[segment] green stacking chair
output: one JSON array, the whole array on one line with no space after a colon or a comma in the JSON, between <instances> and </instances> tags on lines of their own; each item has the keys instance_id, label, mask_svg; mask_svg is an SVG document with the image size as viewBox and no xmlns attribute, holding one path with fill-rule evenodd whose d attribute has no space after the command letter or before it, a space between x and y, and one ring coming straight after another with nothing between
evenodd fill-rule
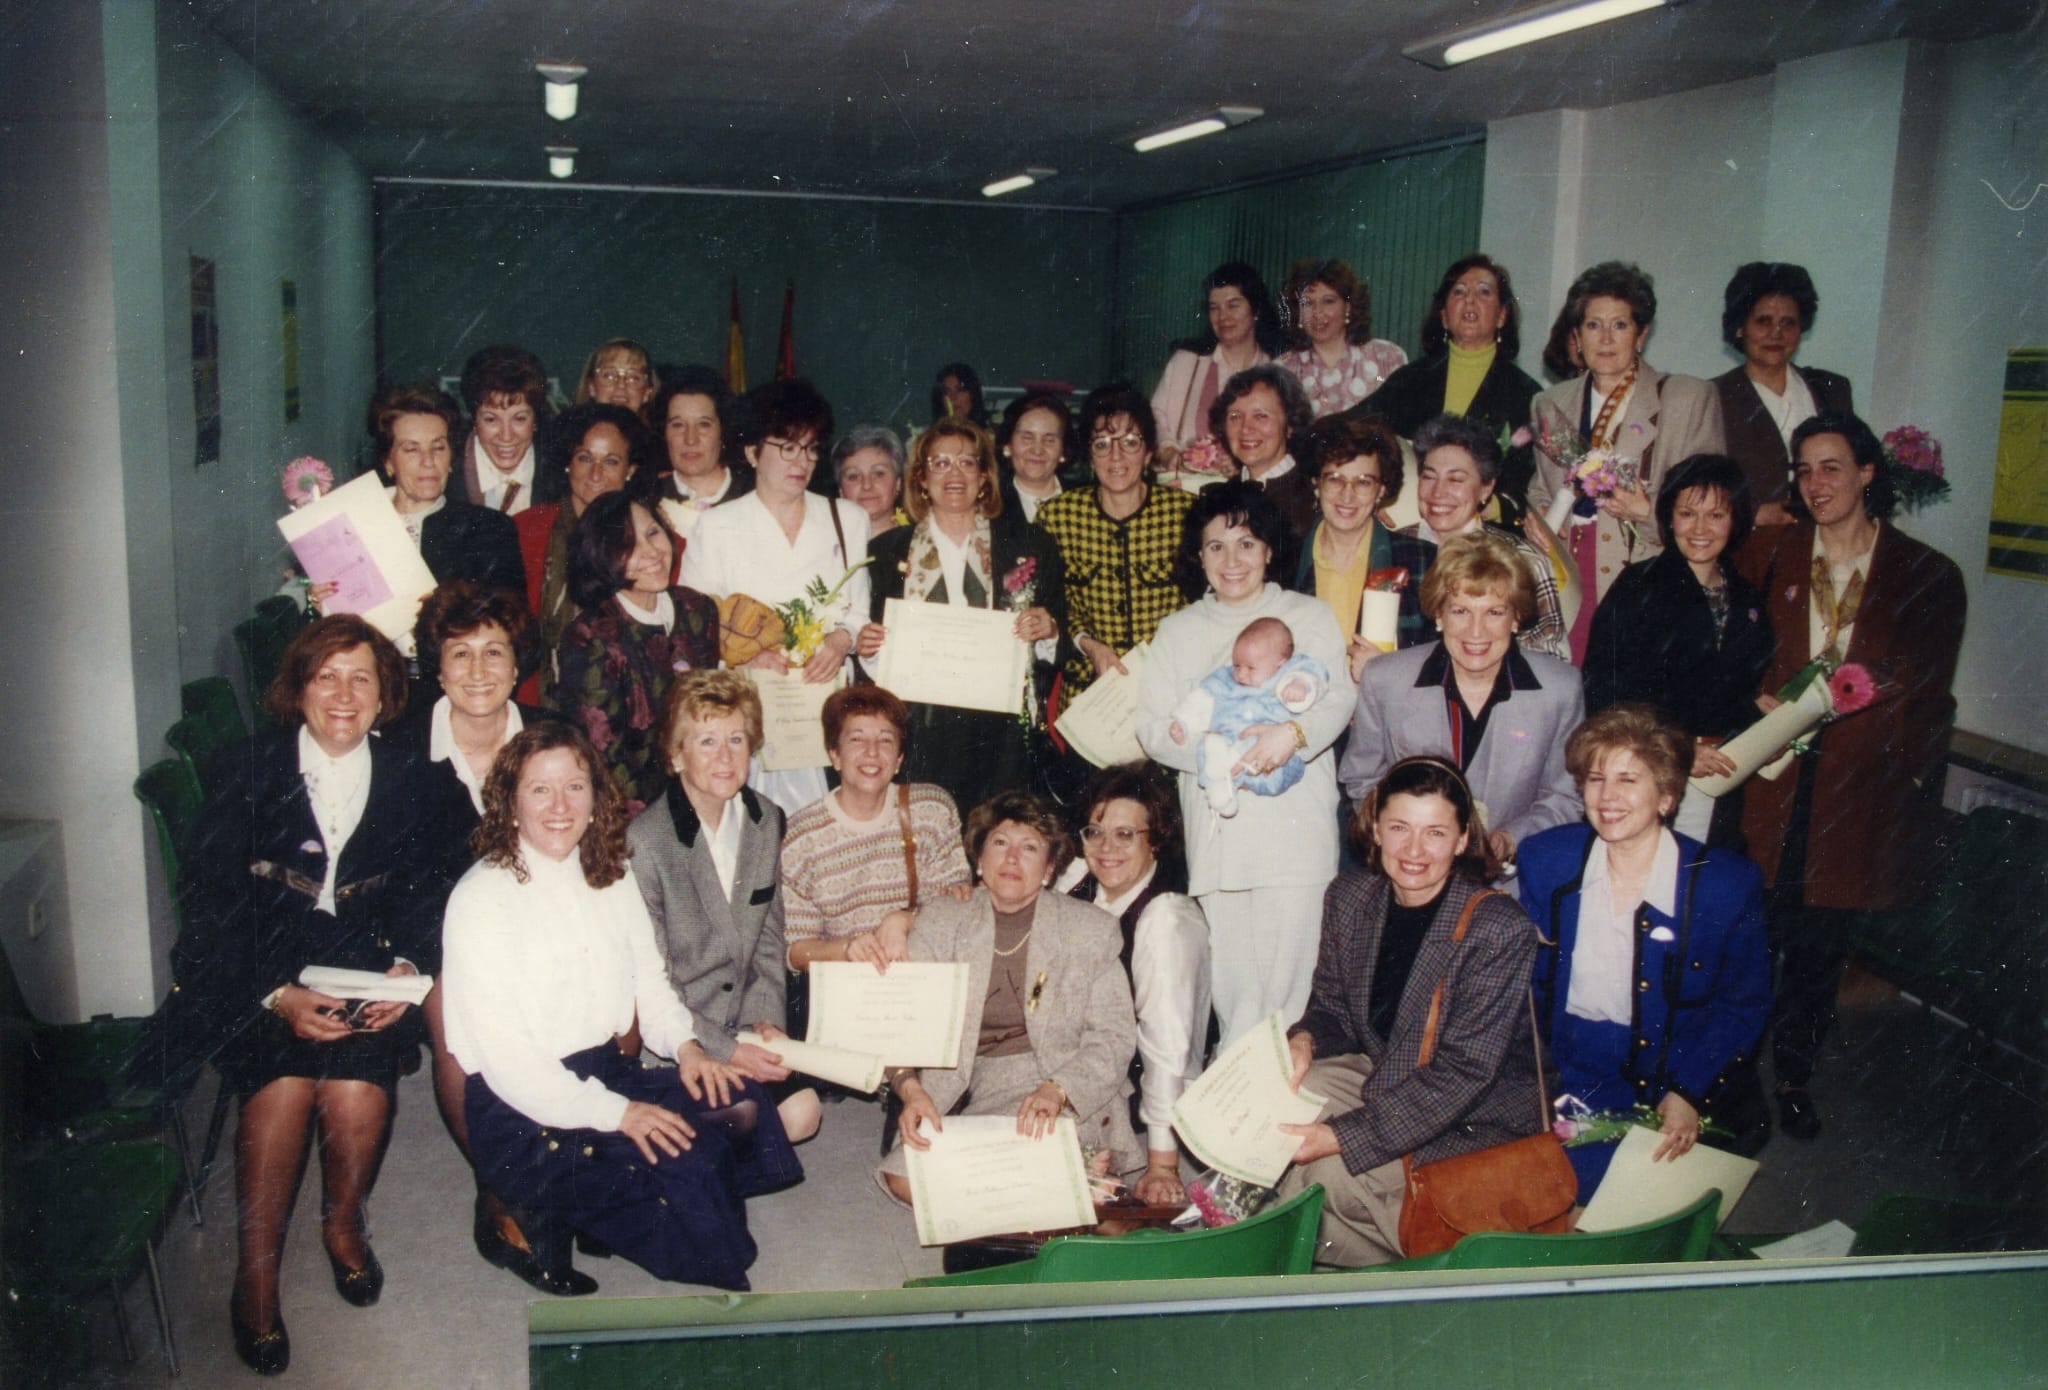
<instances>
[{"instance_id":1,"label":"green stacking chair","mask_svg":"<svg viewBox=\"0 0 2048 1390\"><path fill-rule=\"evenodd\" d=\"M15 1336L30 1335L36 1340L85 1345L83 1298L111 1290L124 1355L134 1360L122 1293L139 1268L147 1270L169 1375L180 1373L155 1251L157 1236L182 1180L180 1159L162 1144L148 1141L64 1144L15 1161L8 1169L3 1272L8 1295L4 1312Z\"/></svg>"},{"instance_id":2,"label":"green stacking chair","mask_svg":"<svg viewBox=\"0 0 2048 1390\"><path fill-rule=\"evenodd\" d=\"M904 1287L940 1288L1015 1284L1211 1278L1308 1273L1313 1263L1324 1196L1321 1186L1313 1185L1287 1201L1231 1226L1185 1232L1147 1230L1120 1237L1081 1235L1054 1237L1032 1260L954 1275L936 1276L908 1281Z\"/></svg>"},{"instance_id":3,"label":"green stacking chair","mask_svg":"<svg viewBox=\"0 0 2048 1390\"><path fill-rule=\"evenodd\" d=\"M1687 1262L1707 1259L1722 1197L1718 1189L1712 1189L1687 1208L1663 1219L1612 1231L1547 1235L1510 1232L1483 1232L1466 1236L1451 1249L1379 1267L1391 1270L1455 1270L1512 1269Z\"/></svg>"},{"instance_id":4,"label":"green stacking chair","mask_svg":"<svg viewBox=\"0 0 2048 1390\"><path fill-rule=\"evenodd\" d=\"M249 729L231 684L224 676L209 676L185 683L181 689L181 717L201 720L212 732L212 741L217 744L247 738Z\"/></svg>"},{"instance_id":5,"label":"green stacking chair","mask_svg":"<svg viewBox=\"0 0 2048 1390\"><path fill-rule=\"evenodd\" d=\"M253 616L234 626L233 634L243 661L246 680L259 725L268 725L270 721L262 706L262 695L278 671L284 651L292 639L309 620L309 616L294 598L279 594L257 604Z\"/></svg>"}]
</instances>

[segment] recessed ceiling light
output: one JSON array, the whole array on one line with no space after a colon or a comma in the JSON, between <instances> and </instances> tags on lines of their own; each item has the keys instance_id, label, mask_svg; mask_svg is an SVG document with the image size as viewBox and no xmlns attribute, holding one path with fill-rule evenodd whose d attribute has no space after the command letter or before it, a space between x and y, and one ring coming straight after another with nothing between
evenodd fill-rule
<instances>
[{"instance_id":1,"label":"recessed ceiling light","mask_svg":"<svg viewBox=\"0 0 2048 1390\"><path fill-rule=\"evenodd\" d=\"M1404 48L1404 56L1427 65L1445 69L1492 54L1673 3L1678 0L1556 0L1483 25L1468 26Z\"/></svg>"},{"instance_id":2,"label":"recessed ceiling light","mask_svg":"<svg viewBox=\"0 0 2048 1390\"><path fill-rule=\"evenodd\" d=\"M566 179L573 175L575 167L575 157L578 152L578 147L569 145L550 145L545 147L548 157L549 171L552 176L559 179Z\"/></svg>"},{"instance_id":3,"label":"recessed ceiling light","mask_svg":"<svg viewBox=\"0 0 2048 1390\"><path fill-rule=\"evenodd\" d=\"M1223 106L1203 116L1141 137L1132 142L1136 152L1145 153L1193 139L1217 133L1264 116L1263 108L1246 106Z\"/></svg>"},{"instance_id":4,"label":"recessed ceiling light","mask_svg":"<svg viewBox=\"0 0 2048 1390\"><path fill-rule=\"evenodd\" d=\"M565 121L575 116L578 105L579 82L587 75L587 67L572 63L540 62L535 64L535 71L544 78L544 107L548 115L559 121Z\"/></svg>"},{"instance_id":5,"label":"recessed ceiling light","mask_svg":"<svg viewBox=\"0 0 2048 1390\"><path fill-rule=\"evenodd\" d=\"M1018 191L1055 176L1058 170L1048 167L1032 166L1020 173L987 184L981 190L984 197L994 198Z\"/></svg>"}]
</instances>

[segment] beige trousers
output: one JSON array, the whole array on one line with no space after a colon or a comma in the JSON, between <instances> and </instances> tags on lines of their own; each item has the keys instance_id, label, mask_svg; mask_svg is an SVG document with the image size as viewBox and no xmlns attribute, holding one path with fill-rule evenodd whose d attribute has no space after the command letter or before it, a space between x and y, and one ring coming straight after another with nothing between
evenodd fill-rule
<instances>
[{"instance_id":1,"label":"beige trousers","mask_svg":"<svg viewBox=\"0 0 2048 1390\"><path fill-rule=\"evenodd\" d=\"M1386 1263L1401 1258L1398 1230L1405 1193L1405 1178L1399 1157L1357 1175L1348 1171L1341 1155L1331 1155L1304 1165L1291 1166L1277 1189L1283 1201L1313 1184L1321 1184L1325 1191L1316 1262L1349 1269ZM1357 1108L1360 1090L1373 1071L1373 1063L1361 1053L1313 1060L1302 1087L1329 1098L1318 1118L1324 1121Z\"/></svg>"}]
</instances>

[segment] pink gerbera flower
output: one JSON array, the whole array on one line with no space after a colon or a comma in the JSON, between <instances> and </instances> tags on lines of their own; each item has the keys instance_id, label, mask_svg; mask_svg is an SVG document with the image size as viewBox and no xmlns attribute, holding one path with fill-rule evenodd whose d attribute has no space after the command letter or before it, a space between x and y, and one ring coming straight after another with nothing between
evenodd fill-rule
<instances>
[{"instance_id":1,"label":"pink gerbera flower","mask_svg":"<svg viewBox=\"0 0 2048 1390\"><path fill-rule=\"evenodd\" d=\"M283 473L282 484L284 494L288 502L295 507L316 499L333 488L334 482L332 471L324 461L312 456L302 456L288 463Z\"/></svg>"},{"instance_id":2,"label":"pink gerbera flower","mask_svg":"<svg viewBox=\"0 0 2048 1390\"><path fill-rule=\"evenodd\" d=\"M1837 715L1848 715L1868 707L1875 699L1876 685L1868 670L1860 664L1844 663L1829 678L1828 685L1831 701Z\"/></svg>"}]
</instances>

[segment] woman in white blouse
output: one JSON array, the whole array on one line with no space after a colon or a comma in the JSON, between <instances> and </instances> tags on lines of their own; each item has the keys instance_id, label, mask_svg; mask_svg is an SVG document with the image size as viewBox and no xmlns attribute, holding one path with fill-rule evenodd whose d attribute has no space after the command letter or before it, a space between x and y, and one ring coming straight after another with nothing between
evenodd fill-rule
<instances>
[{"instance_id":1,"label":"woman in white blouse","mask_svg":"<svg viewBox=\"0 0 2048 1390\"><path fill-rule=\"evenodd\" d=\"M828 403L805 381L792 379L770 383L748 394L743 454L755 473L755 491L703 514L687 538L679 582L719 600L741 592L771 607L802 598L815 580L825 592L840 586L817 648L797 667L782 651L762 651L748 665L780 673L800 668L807 683L837 681L870 605L866 570L848 576L849 568L865 560L869 533L868 515L852 501L826 498L807 490L834 420ZM823 767L777 772L755 771L748 783L791 813L820 798L827 790Z\"/></svg>"},{"instance_id":2,"label":"woman in white blouse","mask_svg":"<svg viewBox=\"0 0 2048 1390\"><path fill-rule=\"evenodd\" d=\"M1103 768L1090 783L1079 820L1083 858L1068 866L1057 885L1077 898L1093 902L1119 920L1123 941L1121 960L1133 991L1139 1043L1133 1067L1137 1089L1137 1116L1146 1138L1147 1168L1136 1184L1137 1196L1148 1203L1171 1205L1186 1200L1171 1110L1181 1094L1203 1069L1211 1011L1207 922L1199 905L1186 893L1187 873L1181 858L1181 822L1172 785L1144 763Z\"/></svg>"},{"instance_id":3,"label":"woman in white blouse","mask_svg":"<svg viewBox=\"0 0 2048 1390\"><path fill-rule=\"evenodd\" d=\"M503 749L486 783L480 859L450 897L444 935L448 1045L470 1074L466 1105L473 1156L480 1178L508 1202L556 1293L590 1293L597 1286L571 1264L573 1234L585 1233L665 1279L743 1290L757 1249L747 1230L743 1199L800 1181L802 1169L764 1092L697 1044L689 1011L668 984L641 895L627 869L625 807L583 735L562 724L528 728ZM675 1065L647 1070L617 1044L635 1026L645 1047Z\"/></svg>"}]
</instances>

